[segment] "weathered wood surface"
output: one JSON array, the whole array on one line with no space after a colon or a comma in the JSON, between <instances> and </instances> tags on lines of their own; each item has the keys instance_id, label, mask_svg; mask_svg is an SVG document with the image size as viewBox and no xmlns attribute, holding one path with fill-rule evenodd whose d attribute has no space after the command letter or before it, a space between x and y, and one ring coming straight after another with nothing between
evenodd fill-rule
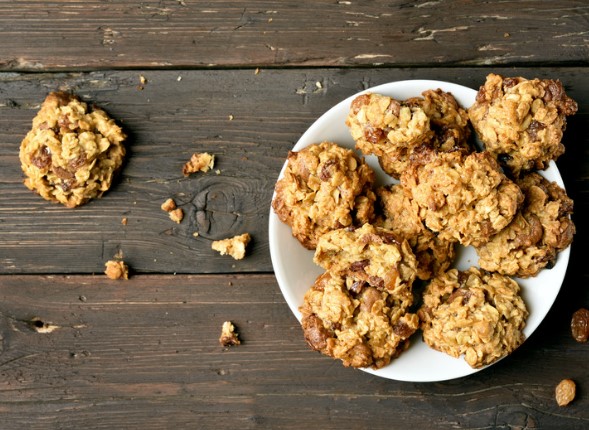
<instances>
[{"instance_id":1,"label":"weathered wood surface","mask_svg":"<svg viewBox=\"0 0 589 430\"><path fill-rule=\"evenodd\" d=\"M0 288L0 429L61 429L133 429L197 428L202 429L268 428L375 429L433 428L440 429L471 428L583 429L589 427L589 410L586 406L589 377L586 370L587 345L575 343L568 328L568 316L577 299L588 300L586 289L580 294L575 285L568 285L573 297L562 294L541 327L519 350L503 361L476 374L458 380L436 383L412 383L387 380L351 369L308 349L299 327L284 301L272 274L267 275L203 276L137 276L125 282L110 281L101 276L4 276ZM554 387L563 376L575 379L581 389L574 404L562 409L554 400ZM224 320L234 321L243 343L227 349L219 346L220 327ZM35 317L53 328L47 333L37 333L30 323Z\"/></svg>"},{"instance_id":2,"label":"weathered wood surface","mask_svg":"<svg viewBox=\"0 0 589 430\"><path fill-rule=\"evenodd\" d=\"M579 306L589 306L588 271L582 248L589 239L586 221L589 211L589 79L589 6L586 1L339 1L210 1L178 0L51 2L0 0L0 429L233 429L237 428L514 429L589 429L587 346L571 339L569 318ZM339 363L310 350L275 281L269 256L267 225L273 186L287 154L302 133L331 106L366 87L402 79L439 79L477 88L490 71L509 75L560 78L581 109L569 121L565 137L566 153L557 161L569 194L574 199L577 230L567 274L557 301L535 334L510 357L470 377L440 383L412 383L387 380L344 367ZM128 132L129 159L116 185L102 198L74 210L44 201L23 186L17 148L47 92L68 89L109 111ZM210 250L211 240L249 231L254 237L247 258L239 262ZM218 171L183 178L181 166L195 150L216 153ZM121 253L133 269L130 281L109 281L102 273L105 261ZM578 383L577 399L569 407L557 407L553 388L564 377ZM244 343L226 350L217 343L224 320L234 321ZM175 225L159 207L170 196L187 212L184 222Z\"/></svg>"},{"instance_id":3,"label":"weathered wood surface","mask_svg":"<svg viewBox=\"0 0 589 430\"><path fill-rule=\"evenodd\" d=\"M212 1L178 0L33 2L16 0L1 0L0 5L0 69L5 71L76 70L155 67L159 68L273 66L336 66L381 65L411 66L452 65L545 65L549 63L587 65L589 57L587 47L587 30L589 26L589 7L585 0L555 1L510 1L494 2L441 0L431 1L344 1L338 0L272 1Z\"/></svg>"},{"instance_id":4,"label":"weathered wood surface","mask_svg":"<svg viewBox=\"0 0 589 430\"><path fill-rule=\"evenodd\" d=\"M432 69L345 69L262 70L257 74L252 70L200 71L127 71L62 74L0 74L0 259L0 273L101 273L106 260L121 252L136 273L271 272L272 268L269 256L267 224L274 183L289 150L312 122L332 106L363 88L390 81L421 78L447 80L478 89L489 70L484 68L436 68ZM46 93L57 88L66 88L103 107L119 120L129 135L129 158L119 181L105 197L73 210L45 201L24 187L18 157L19 145ZM493 68L497 72L534 77L559 77L580 106L579 112L569 119L565 140L567 151L559 162L569 192L576 202L575 219L580 221L588 217L589 136L585 132L589 127L589 85L584 68L547 68L509 69ZM247 231L254 237L247 259L236 261L211 250L211 240L232 236ZM216 153L218 174L212 171L183 178L180 168L195 150ZM174 197L187 214L181 224L174 224L159 207L167 197ZM585 223L579 222L576 243L585 243L588 239ZM148 79L143 90L138 89L140 74ZM120 222L127 217L127 226Z\"/></svg>"}]
</instances>

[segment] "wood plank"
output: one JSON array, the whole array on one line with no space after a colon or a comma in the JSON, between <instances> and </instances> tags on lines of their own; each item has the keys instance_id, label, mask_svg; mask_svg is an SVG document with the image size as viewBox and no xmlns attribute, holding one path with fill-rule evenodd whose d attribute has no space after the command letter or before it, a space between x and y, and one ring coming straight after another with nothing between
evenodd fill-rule
<instances>
[{"instance_id":1,"label":"wood plank","mask_svg":"<svg viewBox=\"0 0 589 430\"><path fill-rule=\"evenodd\" d=\"M510 65L587 64L587 26L589 10L584 0L550 1L502 1L500 7L494 2L464 1L432 1L414 2L377 0L368 2L317 0L271 2L255 1L242 2L221 0L204 2L188 0L151 0L116 2L94 0L81 2L67 0L47 2L2 0L0 6L0 71L74 70L136 68L334 66L392 65L397 66L449 65L462 66Z\"/></svg>"},{"instance_id":2,"label":"wood plank","mask_svg":"<svg viewBox=\"0 0 589 430\"><path fill-rule=\"evenodd\" d=\"M267 222L274 183L289 150L311 123L333 105L364 88L390 81L421 78L446 80L476 88L484 81L488 69L439 68L435 69L306 69L285 71L263 70L257 74L250 70L202 71L117 71L67 74L0 74L0 273L102 273L105 261L121 251L135 273L203 273L272 271L268 248ZM69 89L104 108L120 121L129 135L129 158L119 181L105 197L73 210L42 200L23 186L18 153L20 143L47 92L59 88ZM558 77L564 82L570 95L580 103L580 113L570 118L565 139L567 153L558 160L570 194L577 202L575 218L581 220L587 218L589 185L588 128L589 85L584 68L493 69L506 75ZM238 262L211 250L210 241L246 232L252 233L253 239L248 257ZM216 153L219 173L211 172L184 178L180 168L195 150ZM159 205L172 196L187 213L181 225L173 223ZM577 244L587 240L587 231L582 223L578 223ZM148 78L143 90L138 89L140 74ZM127 217L127 226L120 222Z\"/></svg>"},{"instance_id":3,"label":"wood plank","mask_svg":"<svg viewBox=\"0 0 589 430\"><path fill-rule=\"evenodd\" d=\"M384 428L543 428L580 429L589 425L586 388L589 383L586 346L573 341L567 326L574 300L589 300L586 289L568 288L569 292L584 290L580 298L562 294L538 332L509 358L476 374L453 381L434 383L415 383L387 380L356 370L345 368L335 361L310 350L302 338L300 327L285 303L272 275L199 276L143 275L124 281L110 281L101 276L0 276L0 427L5 430L58 428L71 429L91 424L95 429L244 428ZM577 400L567 408L556 406L553 389L563 376L575 379L580 389ZM234 321L243 344L225 349L217 343L222 322ZM49 333L37 333L28 322L35 317L57 327Z\"/></svg>"}]
</instances>

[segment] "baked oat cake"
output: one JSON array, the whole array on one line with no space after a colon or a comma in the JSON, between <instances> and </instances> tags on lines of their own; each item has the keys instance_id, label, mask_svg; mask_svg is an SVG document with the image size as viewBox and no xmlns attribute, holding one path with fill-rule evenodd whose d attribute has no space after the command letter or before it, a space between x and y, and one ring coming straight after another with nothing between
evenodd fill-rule
<instances>
[{"instance_id":1,"label":"baked oat cake","mask_svg":"<svg viewBox=\"0 0 589 430\"><path fill-rule=\"evenodd\" d=\"M519 187L504 174L497 162L488 152L467 153L461 150L442 152L424 148L413 153L411 164L401 177L401 184L411 192L411 197L419 207L419 215L426 227L437 233L441 239L460 242L463 246L484 244L492 236L503 229L511 222L523 200L523 194Z\"/></svg>"},{"instance_id":2,"label":"baked oat cake","mask_svg":"<svg viewBox=\"0 0 589 430\"><path fill-rule=\"evenodd\" d=\"M341 360L345 366L382 368L407 348L410 336L416 331L419 325L419 320L416 314L407 311L412 301L410 291L399 294L394 294L385 289L358 282L344 275L338 275L328 271L318 277L313 286L307 291L301 308L302 318L301 323L306 341L313 349L333 358Z\"/></svg>"},{"instance_id":3,"label":"baked oat cake","mask_svg":"<svg viewBox=\"0 0 589 430\"><path fill-rule=\"evenodd\" d=\"M314 263L335 274L347 276L360 284L366 283L374 287L380 288L395 294L407 291L411 291L411 287L416 276L417 264L415 257L407 241L389 230L366 224L359 228L349 228L330 231L320 237L314 255Z\"/></svg>"},{"instance_id":4,"label":"baked oat cake","mask_svg":"<svg viewBox=\"0 0 589 430\"><path fill-rule=\"evenodd\" d=\"M416 148L426 145L441 151L451 150L457 147L472 151L469 139L471 133L467 111L461 107L451 93L439 89L424 91L421 97L416 97L405 100L399 100L379 94L369 93L358 96L353 100L346 122L352 136L356 142L356 147L366 155L373 154L377 156L381 168L388 174L397 179L409 164L411 155Z\"/></svg>"},{"instance_id":5,"label":"baked oat cake","mask_svg":"<svg viewBox=\"0 0 589 430\"><path fill-rule=\"evenodd\" d=\"M374 209L375 193L371 190L375 176L373 170L351 150L339 146L331 141L311 145L298 152L291 151L288 156L284 177L277 182L272 206L279 219L291 227L293 236L308 249L315 249L318 237L325 232L335 229L356 225L361 225L372 220Z\"/></svg>"},{"instance_id":6,"label":"baked oat cake","mask_svg":"<svg viewBox=\"0 0 589 430\"><path fill-rule=\"evenodd\" d=\"M464 272L453 269L439 275L430 282L423 295L423 304L418 312L421 322L424 342L431 347L454 357L464 356L465 361L474 369L490 364L514 351L525 339L523 332L528 314L528 310L520 294L520 286L512 279L503 275L482 271L474 266Z\"/></svg>"},{"instance_id":7,"label":"baked oat cake","mask_svg":"<svg viewBox=\"0 0 589 430\"><path fill-rule=\"evenodd\" d=\"M436 274L449 268L456 257L455 242L443 239L426 227L419 215L419 207L412 199L409 191L399 184L380 187L376 190L378 206L383 214L378 218L377 225L390 230L408 241L417 260L417 277L422 280L428 280Z\"/></svg>"},{"instance_id":8,"label":"baked oat cake","mask_svg":"<svg viewBox=\"0 0 589 430\"><path fill-rule=\"evenodd\" d=\"M222 255L229 255L236 260L240 260L244 258L246 254L246 248L250 241L251 241L251 237L249 233L242 233L244 234L233 236L234 237L213 241L211 244L212 249L219 252Z\"/></svg>"},{"instance_id":9,"label":"baked oat cake","mask_svg":"<svg viewBox=\"0 0 589 430\"><path fill-rule=\"evenodd\" d=\"M550 182L537 173L533 172L525 175L517 181L525 196L524 204L512 222L503 230L491 238L490 241L476 249L479 256L479 266L485 270L498 272L507 275L525 278L536 276L543 268L552 266L555 262L558 252L566 248L571 244L576 230L573 222L570 217L573 211L573 201L567 196L566 191L554 182Z\"/></svg>"},{"instance_id":10,"label":"baked oat cake","mask_svg":"<svg viewBox=\"0 0 589 430\"><path fill-rule=\"evenodd\" d=\"M577 103L567 95L560 80L544 79L526 79L522 77L505 77L490 73L478 91L475 102L468 111L471 122L486 150L492 153L516 177L523 171L542 170L548 167L550 161L555 160L564 153L565 148L562 142L563 133L566 127L566 117L575 114L577 110Z\"/></svg>"},{"instance_id":11,"label":"baked oat cake","mask_svg":"<svg viewBox=\"0 0 589 430\"><path fill-rule=\"evenodd\" d=\"M26 176L24 183L28 188L36 192L46 200L59 202L71 208L81 205L93 198L100 197L110 188L115 174L121 168L125 154L123 142L126 137L120 127L101 109L89 106L75 95L63 92L52 92L46 98L32 123L32 127L21 143L19 155L23 172Z\"/></svg>"},{"instance_id":12,"label":"baked oat cake","mask_svg":"<svg viewBox=\"0 0 589 430\"><path fill-rule=\"evenodd\" d=\"M384 95L373 93L368 93L356 97L352 102L346 122L352 136L356 143L356 148L366 155L372 154L378 157L381 166L385 172L394 177L398 178L406 163L413 148L432 139L433 133L430 127L430 121L424 110L416 104L409 104Z\"/></svg>"}]
</instances>

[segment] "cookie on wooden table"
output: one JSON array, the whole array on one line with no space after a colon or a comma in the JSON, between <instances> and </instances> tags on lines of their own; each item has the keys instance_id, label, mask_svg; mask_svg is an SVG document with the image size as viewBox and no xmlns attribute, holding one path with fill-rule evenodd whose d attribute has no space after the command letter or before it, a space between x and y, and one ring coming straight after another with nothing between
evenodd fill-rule
<instances>
[{"instance_id":1,"label":"cookie on wooden table","mask_svg":"<svg viewBox=\"0 0 589 430\"><path fill-rule=\"evenodd\" d=\"M123 143L126 136L119 126L101 109L89 106L75 95L63 92L52 92L46 98L32 123L32 128L23 140L20 147L20 158L22 169L26 176L25 185L47 200L59 202L71 208L81 205L94 198L102 196L110 187L115 175L122 165L125 154Z\"/></svg>"}]
</instances>

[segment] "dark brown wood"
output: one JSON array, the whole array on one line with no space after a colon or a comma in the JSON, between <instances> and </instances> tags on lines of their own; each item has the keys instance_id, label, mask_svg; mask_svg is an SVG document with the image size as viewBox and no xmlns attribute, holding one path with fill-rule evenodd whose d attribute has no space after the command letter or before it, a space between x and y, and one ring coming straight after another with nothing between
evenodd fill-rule
<instances>
[{"instance_id":1,"label":"dark brown wood","mask_svg":"<svg viewBox=\"0 0 589 430\"><path fill-rule=\"evenodd\" d=\"M476 374L453 381L434 383L411 383L386 380L344 366L307 348L298 323L283 300L273 275L162 276L136 276L127 281L111 281L102 276L5 276L0 278L0 406L1 429L90 428L163 429L176 428L319 428L326 429L349 428L552 428L581 429L589 425L589 410L584 407L587 401L586 345L575 343L567 328L567 316L572 303L563 295L538 332L510 357ZM581 389L575 403L565 408L556 406L553 389L562 377L574 378ZM235 324L243 344L224 349L218 342L222 323L229 319ZM38 333L31 324L32 319L50 325L49 333Z\"/></svg>"},{"instance_id":2,"label":"dark brown wood","mask_svg":"<svg viewBox=\"0 0 589 430\"><path fill-rule=\"evenodd\" d=\"M142 1L27 2L0 1L0 69L24 71L109 69L113 68L256 67L396 65L401 66L460 65L465 66L507 65L587 64L587 33L589 12L585 1L505 1L501 2L459 1L369 1L317 0L272 2L262 1L237 2L233 1L154 0Z\"/></svg>"},{"instance_id":3,"label":"dark brown wood","mask_svg":"<svg viewBox=\"0 0 589 430\"><path fill-rule=\"evenodd\" d=\"M490 70L482 68L437 68L433 69L346 69L263 70L189 71L98 72L75 74L0 74L0 184L0 273L102 273L105 262L120 251L136 273L272 272L269 255L267 226L273 187L288 152L303 132L327 109L363 88L390 81L420 78L446 80L477 88ZM119 181L103 198L73 210L43 200L23 186L18 153L20 143L47 91L64 87L103 107L122 123L129 136L129 156ZM582 197L589 189L587 164L589 87L583 68L545 68L509 69L493 68L494 72L532 77L558 77L565 83L568 92L581 105L578 114L570 118L565 139L567 153L558 161L570 193L576 201L576 219L583 220L587 211L587 202ZM211 241L246 232L252 235L253 239L247 259L236 261L211 250ZM194 151L207 151L217 155L216 172L200 173L184 178L180 169ZM159 207L168 197L173 197L187 214L182 223L175 225ZM579 222L578 243L588 240L584 225ZM140 75L148 79L143 90L138 89ZM127 226L120 222L127 217Z\"/></svg>"},{"instance_id":4,"label":"dark brown wood","mask_svg":"<svg viewBox=\"0 0 589 430\"><path fill-rule=\"evenodd\" d=\"M582 246L588 241L589 185L589 107L588 50L589 7L584 0L483 2L479 1L223 1L165 0L129 1L0 1L0 429L311 429L475 429L589 429L587 345L573 341L569 325L573 311L589 306L588 271ZM457 380L434 383L412 383L387 380L350 368L310 350L276 283L269 255L268 220L273 187L286 155L304 131L327 109L356 92L378 84L405 79L439 79L477 88L490 71L510 76L560 78L580 109L569 121L565 136L566 153L557 161L569 194L575 201L576 233L567 274L556 302L539 328L516 352L488 369ZM18 148L47 92L58 89L72 91L107 110L127 131L129 158L116 185L102 198L73 210L43 200L23 187ZM210 241L246 231L254 236L247 257L239 262L211 250ZM216 154L218 171L182 177L181 166L197 150ZM129 281L110 281L103 275L105 261L120 253L132 268ZM557 407L553 389L563 377L577 381L577 399L568 407ZM225 349L218 342L223 321L235 323L243 344ZM159 207L170 196L187 212L183 223L175 225Z\"/></svg>"}]
</instances>

